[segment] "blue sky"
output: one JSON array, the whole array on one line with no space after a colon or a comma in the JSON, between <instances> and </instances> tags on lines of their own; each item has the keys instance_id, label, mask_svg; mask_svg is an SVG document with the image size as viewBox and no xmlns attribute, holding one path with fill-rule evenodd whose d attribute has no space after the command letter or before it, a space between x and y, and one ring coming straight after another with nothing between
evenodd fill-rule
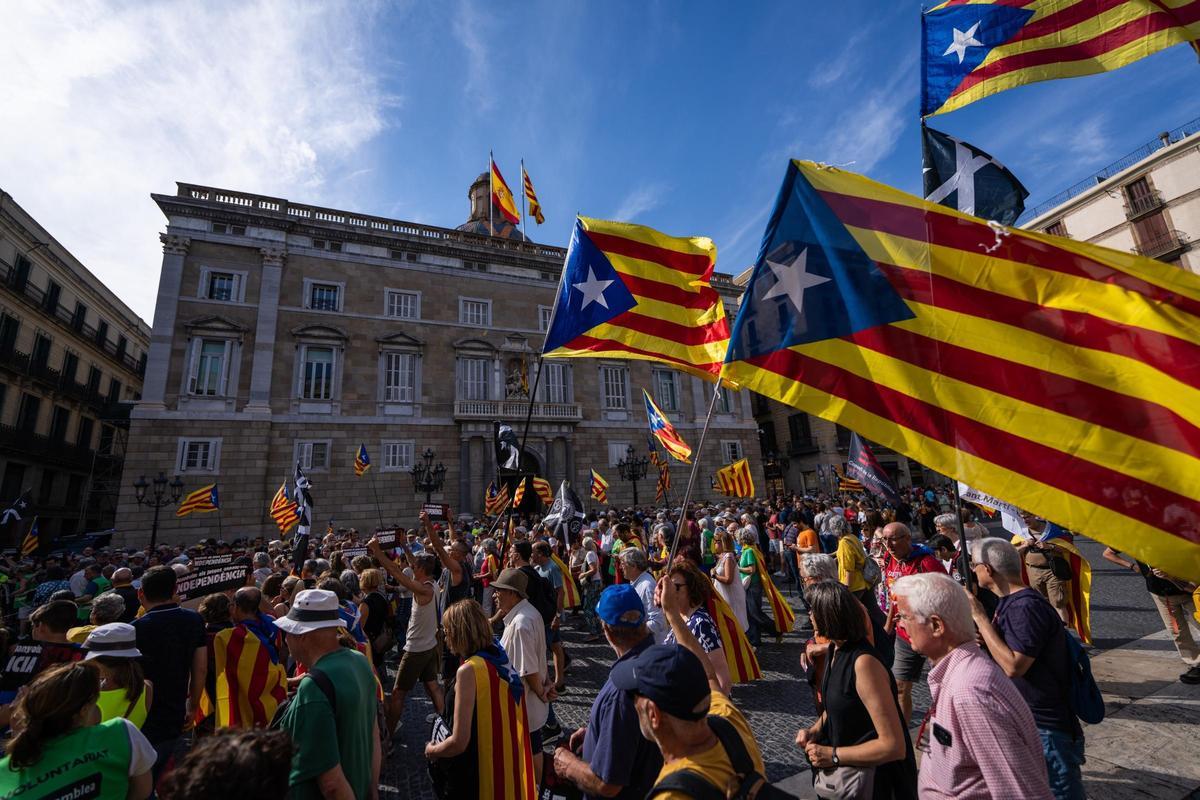
<instances>
[{"instance_id":1,"label":"blue sky","mask_svg":"<svg viewBox=\"0 0 1200 800\"><path fill-rule=\"evenodd\" d=\"M466 219L466 187L485 167L490 148L515 190L523 156L545 207L547 223L529 234L538 241L564 245L576 213L641 222L675 235L711 235L719 249L718 270L736 273L750 264L789 156L838 163L909 191L919 191L918 84L919 4L860 0L838 3L615 2L298 4L252 0L235 3L18 3L0 36L0 70L15 77L16 97L0 111L0 184L147 320L152 316L162 217L148 198L182 180L284 196L290 199L450 227ZM1178 46L1114 73L1022 87L932 119L930 124L993 153L1024 181L1035 204L1170 128L1200 116L1196 56Z\"/></svg>"}]
</instances>

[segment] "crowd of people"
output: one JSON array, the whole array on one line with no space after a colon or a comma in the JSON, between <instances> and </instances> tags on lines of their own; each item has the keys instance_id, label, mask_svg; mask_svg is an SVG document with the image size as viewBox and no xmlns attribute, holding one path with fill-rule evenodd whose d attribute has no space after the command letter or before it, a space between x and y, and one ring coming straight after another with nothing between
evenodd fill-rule
<instances>
[{"instance_id":1,"label":"crowd of people","mask_svg":"<svg viewBox=\"0 0 1200 800\"><path fill-rule=\"evenodd\" d=\"M0 724L10 730L0 767L0 796L212 798L226 792L246 798L377 798L381 767L406 725L421 724L430 778L440 798L533 798L543 784L591 798L773 796L757 739L736 703L737 684L754 678L757 654L791 636L806 640L794 676L809 684L819 716L794 737L811 765L818 795L841 798L1081 798L1084 734L1075 700L1079 651L1060 609L1064 577L1036 572L1049 550L990 535L971 509L955 515L945 492L915 488L894 508L863 496L792 497L695 505L687 510L603 509L588 516L576 535L542 525L537 518L419 520L413 529L374 534L338 529L304 540L215 541L153 550L102 548L25 560L0 559L7 626L1 633ZM607 643L615 663L592 702L587 726L565 732L554 711L573 660L562 632L573 626L579 641ZM1189 668L1183 680L1200 682L1200 658L1188 631L1191 586L1110 550L1105 557L1144 574ZM202 563L223 562L245 569L244 585L181 601L179 587ZM423 691L434 710L423 722L403 713L407 698ZM923 718L913 719L914 685L926 680L933 701Z\"/></svg>"}]
</instances>

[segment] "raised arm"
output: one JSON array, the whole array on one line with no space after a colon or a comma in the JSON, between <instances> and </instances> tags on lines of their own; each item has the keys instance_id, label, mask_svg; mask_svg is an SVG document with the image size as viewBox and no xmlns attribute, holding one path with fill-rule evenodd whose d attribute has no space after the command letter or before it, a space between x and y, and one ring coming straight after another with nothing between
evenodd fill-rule
<instances>
[{"instance_id":1,"label":"raised arm","mask_svg":"<svg viewBox=\"0 0 1200 800\"><path fill-rule=\"evenodd\" d=\"M403 569L392 560L383 550L376 537L372 537L367 544L368 552L380 563L381 567L393 577L407 590L420 597L422 604L428 602L433 593L432 587L427 584L418 582L404 573Z\"/></svg>"},{"instance_id":2,"label":"raised arm","mask_svg":"<svg viewBox=\"0 0 1200 800\"><path fill-rule=\"evenodd\" d=\"M457 586L462 580L462 565L447 552L440 535L430 521L427 513L423 511L420 514L420 520L426 533L429 537L433 550L443 565L451 574L451 585ZM453 524L448 520L451 514L447 513L448 527L453 538Z\"/></svg>"},{"instance_id":3,"label":"raised arm","mask_svg":"<svg viewBox=\"0 0 1200 800\"><path fill-rule=\"evenodd\" d=\"M727 694L710 660L688 627L683 613L684 593L676 590L667 576L660 580L656 593L660 599L663 614L678 644L686 648L698 658L704 669L711 689L722 694Z\"/></svg>"}]
</instances>

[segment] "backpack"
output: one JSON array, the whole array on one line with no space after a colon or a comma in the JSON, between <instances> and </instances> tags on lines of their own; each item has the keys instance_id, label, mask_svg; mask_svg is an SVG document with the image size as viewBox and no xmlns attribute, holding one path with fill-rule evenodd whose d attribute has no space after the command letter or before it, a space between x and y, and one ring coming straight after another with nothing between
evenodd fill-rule
<instances>
[{"instance_id":1,"label":"backpack","mask_svg":"<svg viewBox=\"0 0 1200 800\"><path fill-rule=\"evenodd\" d=\"M876 587L882 580L882 571L876 559L867 553L862 570L862 575L867 584L872 588Z\"/></svg>"},{"instance_id":2,"label":"backpack","mask_svg":"<svg viewBox=\"0 0 1200 800\"><path fill-rule=\"evenodd\" d=\"M656 784L647 795L647 800L668 792L679 792L698 800L752 800L798 800L795 796L785 792L772 785L757 771L743 741L731 722L721 717L709 716L706 722L717 737L740 781L730 796L693 770L682 769L671 773Z\"/></svg>"},{"instance_id":3,"label":"backpack","mask_svg":"<svg viewBox=\"0 0 1200 800\"><path fill-rule=\"evenodd\" d=\"M1105 717L1105 706L1103 697L1094 679L1090 664L1090 658L1079 640L1069 631L1063 631L1067 641L1068 659L1068 667L1070 674L1070 705L1073 711L1080 720L1089 724L1099 724Z\"/></svg>"},{"instance_id":4,"label":"backpack","mask_svg":"<svg viewBox=\"0 0 1200 800\"><path fill-rule=\"evenodd\" d=\"M537 609L545 624L550 624L557 613L557 596L553 586L549 580L540 575L533 566L522 566L521 571L525 573L528 579L526 592L528 601Z\"/></svg>"}]
</instances>

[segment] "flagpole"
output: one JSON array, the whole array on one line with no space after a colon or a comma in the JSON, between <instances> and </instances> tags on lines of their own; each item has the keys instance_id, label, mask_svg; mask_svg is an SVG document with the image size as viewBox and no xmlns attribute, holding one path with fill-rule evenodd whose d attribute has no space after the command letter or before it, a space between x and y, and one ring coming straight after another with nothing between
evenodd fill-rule
<instances>
[{"instance_id":1,"label":"flagpole","mask_svg":"<svg viewBox=\"0 0 1200 800\"><path fill-rule=\"evenodd\" d=\"M371 473L370 481L377 509L377 513L379 520L380 530L384 529L385 526L383 521L380 503L374 478L374 473Z\"/></svg>"},{"instance_id":2,"label":"flagpole","mask_svg":"<svg viewBox=\"0 0 1200 800\"><path fill-rule=\"evenodd\" d=\"M489 220L489 235L494 237L493 207L494 203L493 199L494 195L494 153L489 149L489 166L488 170L489 180L489 194L488 198Z\"/></svg>"},{"instance_id":3,"label":"flagpole","mask_svg":"<svg viewBox=\"0 0 1200 800\"><path fill-rule=\"evenodd\" d=\"M522 437L518 454L518 472L524 480L524 475L521 469L520 458L524 453L532 417L534 401L541 378L543 359L540 353L537 362L537 372L535 376L534 383L529 395L527 412ZM510 504L509 513L509 521L515 509Z\"/></svg>"},{"instance_id":4,"label":"flagpole","mask_svg":"<svg viewBox=\"0 0 1200 800\"><path fill-rule=\"evenodd\" d=\"M521 184L522 208L522 234L528 242L527 233L527 218L526 203L525 182L526 176L523 159L522 158L520 163L521 171L521 175L522 179Z\"/></svg>"},{"instance_id":5,"label":"flagpole","mask_svg":"<svg viewBox=\"0 0 1200 800\"><path fill-rule=\"evenodd\" d=\"M695 452L695 456L681 506L681 519L677 527L668 559L668 566L673 562L679 545L681 528L687 523L688 505L693 490L701 459L702 450L721 391L721 384L719 378L714 388L713 395Z\"/></svg>"},{"instance_id":6,"label":"flagpole","mask_svg":"<svg viewBox=\"0 0 1200 800\"><path fill-rule=\"evenodd\" d=\"M974 584L974 577L969 548L969 544L966 540L962 517L960 492L957 478L951 478L954 488L954 504L955 522L959 535L960 552L959 557L959 567L960 573L968 590L973 592Z\"/></svg>"}]
</instances>

